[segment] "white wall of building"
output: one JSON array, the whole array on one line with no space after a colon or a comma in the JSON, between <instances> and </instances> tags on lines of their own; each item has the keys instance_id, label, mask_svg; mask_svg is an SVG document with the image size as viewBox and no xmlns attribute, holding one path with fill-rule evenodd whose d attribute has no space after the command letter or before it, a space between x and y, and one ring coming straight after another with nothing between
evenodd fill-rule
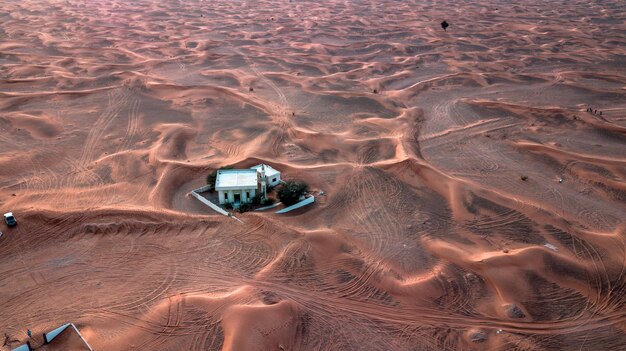
<instances>
[{"instance_id":1,"label":"white wall of building","mask_svg":"<svg viewBox=\"0 0 626 351\"><path fill-rule=\"evenodd\" d=\"M272 187L276 186L280 184L281 177L281 173L277 170L271 167L271 166L261 164L250 168L255 169L260 173L263 168L265 171L265 177L266 183L268 187Z\"/></svg>"},{"instance_id":2,"label":"white wall of building","mask_svg":"<svg viewBox=\"0 0 626 351\"><path fill-rule=\"evenodd\" d=\"M240 195L240 202L243 203L250 202L256 194L256 188L247 188L249 189L244 189L222 190L218 191L219 202L220 204L231 203L235 203L235 195L238 194Z\"/></svg>"},{"instance_id":3,"label":"white wall of building","mask_svg":"<svg viewBox=\"0 0 626 351\"><path fill-rule=\"evenodd\" d=\"M272 176L267 176L267 184L272 187L277 186L279 183L280 185L280 173L278 173Z\"/></svg>"}]
</instances>

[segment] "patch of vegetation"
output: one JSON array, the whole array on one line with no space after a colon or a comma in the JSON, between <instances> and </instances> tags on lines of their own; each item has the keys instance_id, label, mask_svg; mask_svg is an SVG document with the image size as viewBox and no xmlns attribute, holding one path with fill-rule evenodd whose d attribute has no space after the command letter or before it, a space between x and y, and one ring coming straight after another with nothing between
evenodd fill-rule
<instances>
[{"instance_id":1,"label":"patch of vegetation","mask_svg":"<svg viewBox=\"0 0 626 351\"><path fill-rule=\"evenodd\" d=\"M279 189L277 195L281 202L288 206L292 205L298 202L301 196L306 194L308 191L308 184L300 181L292 180L284 183Z\"/></svg>"},{"instance_id":2,"label":"patch of vegetation","mask_svg":"<svg viewBox=\"0 0 626 351\"><path fill-rule=\"evenodd\" d=\"M226 202L224 205L225 208L229 210L232 210L233 208L233 206L230 202Z\"/></svg>"},{"instance_id":3,"label":"patch of vegetation","mask_svg":"<svg viewBox=\"0 0 626 351\"><path fill-rule=\"evenodd\" d=\"M243 213L250 211L252 208L252 206L248 203L241 203L238 209L238 212Z\"/></svg>"},{"instance_id":4,"label":"patch of vegetation","mask_svg":"<svg viewBox=\"0 0 626 351\"><path fill-rule=\"evenodd\" d=\"M262 196L260 194L256 194L251 200L251 205L256 207L260 205L262 200Z\"/></svg>"},{"instance_id":5,"label":"patch of vegetation","mask_svg":"<svg viewBox=\"0 0 626 351\"><path fill-rule=\"evenodd\" d=\"M273 198L268 198L270 197L266 198L261 202L262 206L269 206L275 203L276 200Z\"/></svg>"},{"instance_id":6,"label":"patch of vegetation","mask_svg":"<svg viewBox=\"0 0 626 351\"><path fill-rule=\"evenodd\" d=\"M231 166L225 166L215 170L208 175L206 179L207 183L207 184L212 186L210 190L212 192L214 191L216 180L218 170L225 170L232 169L235 167Z\"/></svg>"}]
</instances>

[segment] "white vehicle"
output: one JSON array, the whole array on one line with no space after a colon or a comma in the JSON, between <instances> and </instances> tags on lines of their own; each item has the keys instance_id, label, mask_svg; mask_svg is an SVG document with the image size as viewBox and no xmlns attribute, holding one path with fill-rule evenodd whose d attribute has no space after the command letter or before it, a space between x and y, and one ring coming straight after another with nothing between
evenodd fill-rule
<instances>
[{"instance_id":1,"label":"white vehicle","mask_svg":"<svg viewBox=\"0 0 626 351\"><path fill-rule=\"evenodd\" d=\"M16 226L17 224L17 222L12 212L9 212L4 214L4 220L6 224L10 227Z\"/></svg>"}]
</instances>

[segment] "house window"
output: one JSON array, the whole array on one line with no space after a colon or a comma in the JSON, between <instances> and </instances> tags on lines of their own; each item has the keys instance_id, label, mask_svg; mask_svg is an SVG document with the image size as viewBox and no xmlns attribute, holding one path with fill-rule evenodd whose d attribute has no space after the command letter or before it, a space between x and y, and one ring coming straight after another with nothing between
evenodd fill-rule
<instances>
[{"instance_id":1,"label":"house window","mask_svg":"<svg viewBox=\"0 0 626 351\"><path fill-rule=\"evenodd\" d=\"M246 192L246 196L249 200L250 198L250 192Z\"/></svg>"},{"instance_id":2,"label":"house window","mask_svg":"<svg viewBox=\"0 0 626 351\"><path fill-rule=\"evenodd\" d=\"M272 182L276 182L276 178L274 178L273 177Z\"/></svg>"}]
</instances>

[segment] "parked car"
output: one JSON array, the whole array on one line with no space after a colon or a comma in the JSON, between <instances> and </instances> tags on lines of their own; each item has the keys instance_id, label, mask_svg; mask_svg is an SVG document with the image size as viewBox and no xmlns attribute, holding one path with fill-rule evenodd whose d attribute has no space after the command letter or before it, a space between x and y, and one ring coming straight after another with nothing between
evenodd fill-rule
<instances>
[{"instance_id":1,"label":"parked car","mask_svg":"<svg viewBox=\"0 0 626 351\"><path fill-rule=\"evenodd\" d=\"M9 212L4 214L4 220L9 227L12 227L17 225L17 222L12 212Z\"/></svg>"}]
</instances>

